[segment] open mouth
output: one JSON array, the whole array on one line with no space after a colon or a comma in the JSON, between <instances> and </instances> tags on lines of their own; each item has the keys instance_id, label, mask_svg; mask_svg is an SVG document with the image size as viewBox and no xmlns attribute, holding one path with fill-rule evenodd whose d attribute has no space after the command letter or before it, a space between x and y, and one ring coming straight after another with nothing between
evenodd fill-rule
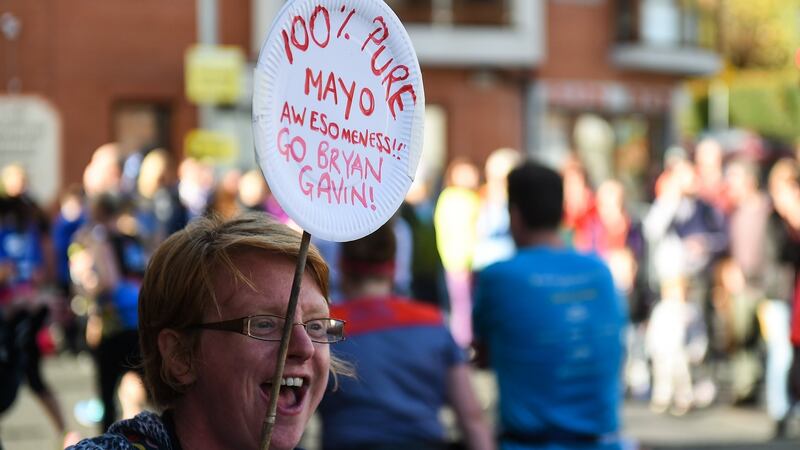
<instances>
[{"instance_id":1,"label":"open mouth","mask_svg":"<svg viewBox=\"0 0 800 450\"><path fill-rule=\"evenodd\" d=\"M308 390L309 380L302 377L286 376L282 378L277 405L277 411L279 415L294 415L302 411L303 401ZM268 402L272 392L272 381L259 385Z\"/></svg>"}]
</instances>

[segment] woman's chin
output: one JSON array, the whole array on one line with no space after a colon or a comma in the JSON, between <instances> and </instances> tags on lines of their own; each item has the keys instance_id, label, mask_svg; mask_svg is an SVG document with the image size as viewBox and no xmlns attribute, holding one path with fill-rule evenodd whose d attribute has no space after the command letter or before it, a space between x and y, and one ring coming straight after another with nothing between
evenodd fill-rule
<instances>
[{"instance_id":1,"label":"woman's chin","mask_svg":"<svg viewBox=\"0 0 800 450\"><path fill-rule=\"evenodd\" d=\"M270 449L277 450L292 450L296 448L302 437L303 431L302 427L298 428L294 427L286 428L276 425L270 444Z\"/></svg>"}]
</instances>

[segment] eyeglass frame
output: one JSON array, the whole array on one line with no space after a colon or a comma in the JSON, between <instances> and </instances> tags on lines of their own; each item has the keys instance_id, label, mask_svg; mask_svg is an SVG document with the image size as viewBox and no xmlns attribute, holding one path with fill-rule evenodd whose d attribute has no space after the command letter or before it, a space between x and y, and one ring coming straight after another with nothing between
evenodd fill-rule
<instances>
[{"instance_id":1,"label":"eyeglass frame","mask_svg":"<svg viewBox=\"0 0 800 450\"><path fill-rule=\"evenodd\" d=\"M311 342L323 344L331 344L340 342L346 339L344 332L345 320L330 318L319 318L301 322L291 323L292 326L302 325ZM270 317L279 319L283 321L285 326L287 321L283 316L268 314L255 314L239 318L216 322L203 323L190 325L185 328L190 330L199 329L226 331L234 332L257 340L269 342L276 342L281 341L282 332L275 338L266 338L255 336L250 332L250 320L259 317ZM335 322L341 324L342 330L342 335L339 340L331 341L325 341L315 340L308 332L307 326L309 322L319 321L326 320Z\"/></svg>"}]
</instances>

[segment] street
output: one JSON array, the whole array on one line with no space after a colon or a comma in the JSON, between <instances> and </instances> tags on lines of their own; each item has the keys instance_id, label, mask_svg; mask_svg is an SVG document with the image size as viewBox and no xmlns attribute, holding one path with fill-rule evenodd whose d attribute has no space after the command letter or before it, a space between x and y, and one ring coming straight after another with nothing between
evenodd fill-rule
<instances>
[{"instance_id":1,"label":"street","mask_svg":"<svg viewBox=\"0 0 800 450\"><path fill-rule=\"evenodd\" d=\"M625 406L623 435L632 442L637 442L642 449L781 449L798 448L800 441L769 442L773 425L762 408L738 408L719 406L692 412L684 416L657 415L651 412L645 403L628 402ZM35 450L60 448L61 438L57 436L52 425L46 418L43 411L28 388L23 386L14 406L0 418L0 439L6 450ZM84 436L96 435L96 430L78 423L73 412L76 404L92 397L92 361L86 356L74 357L64 355L45 359L45 376L55 390L60 401L70 429L77 430ZM476 384L482 405L490 405L493 401L493 379L489 373L481 373L476 376ZM304 447L310 450L316 449L315 440L316 426L311 425ZM793 437L800 435L800 426L796 417L790 428ZM448 415L444 414L446 421L451 421Z\"/></svg>"}]
</instances>

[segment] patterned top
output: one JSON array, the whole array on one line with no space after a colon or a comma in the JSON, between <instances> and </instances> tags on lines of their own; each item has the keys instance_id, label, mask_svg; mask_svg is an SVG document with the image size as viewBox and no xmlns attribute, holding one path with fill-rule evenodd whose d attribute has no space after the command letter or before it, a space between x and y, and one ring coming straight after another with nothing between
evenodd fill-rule
<instances>
[{"instance_id":1,"label":"patterned top","mask_svg":"<svg viewBox=\"0 0 800 450\"><path fill-rule=\"evenodd\" d=\"M112 425L105 434L92 438L83 440L73 446L67 448L66 450L181 450L180 442L174 436L171 415L168 411L163 417L151 412L145 411L130 419L117 422Z\"/></svg>"},{"instance_id":2,"label":"patterned top","mask_svg":"<svg viewBox=\"0 0 800 450\"><path fill-rule=\"evenodd\" d=\"M110 426L107 433L93 438L85 439L64 450L183 450L175 433L172 411L168 410L161 416L149 411L143 412L131 419L119 421ZM304 450L298 447L294 450Z\"/></svg>"}]
</instances>

